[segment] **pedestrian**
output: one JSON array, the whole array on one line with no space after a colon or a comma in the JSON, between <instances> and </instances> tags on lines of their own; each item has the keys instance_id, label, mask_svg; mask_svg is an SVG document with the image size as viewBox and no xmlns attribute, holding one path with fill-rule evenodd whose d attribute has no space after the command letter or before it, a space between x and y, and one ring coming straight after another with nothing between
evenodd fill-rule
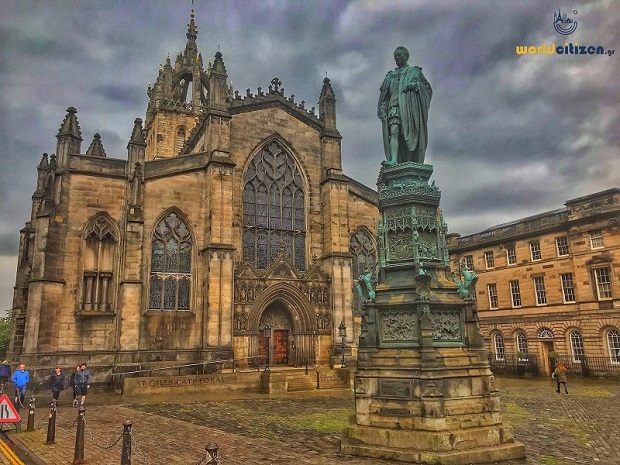
<instances>
[{"instance_id":1,"label":"pedestrian","mask_svg":"<svg viewBox=\"0 0 620 465\"><path fill-rule=\"evenodd\" d=\"M567 383L567 369L562 363L558 362L555 369L553 374L553 378L555 378L557 385L556 392L560 394L560 389L561 385L563 385L565 393L568 394Z\"/></svg>"},{"instance_id":2,"label":"pedestrian","mask_svg":"<svg viewBox=\"0 0 620 465\"><path fill-rule=\"evenodd\" d=\"M19 401L22 407L24 406L24 402L27 388L27 385L29 381L29 372L26 368L25 364L20 364L18 368L13 375L12 381L16 388L16 398L18 397L17 394L19 391Z\"/></svg>"},{"instance_id":3,"label":"pedestrian","mask_svg":"<svg viewBox=\"0 0 620 465\"><path fill-rule=\"evenodd\" d=\"M80 396L80 405L83 406L85 402L87 391L90 387L90 372L87 368L86 362L80 365L80 370L76 374L75 378L76 394L76 399Z\"/></svg>"},{"instance_id":4,"label":"pedestrian","mask_svg":"<svg viewBox=\"0 0 620 465\"><path fill-rule=\"evenodd\" d=\"M73 407L77 407L78 406L76 381L75 381L77 373L80 371L80 367L79 363L76 367L76 370L72 373L70 377L69 384L71 386L73 397L73 404L72 402Z\"/></svg>"},{"instance_id":5,"label":"pedestrian","mask_svg":"<svg viewBox=\"0 0 620 465\"><path fill-rule=\"evenodd\" d=\"M9 362L5 359L0 366L0 392L3 393L11 375L11 368Z\"/></svg>"},{"instance_id":6,"label":"pedestrian","mask_svg":"<svg viewBox=\"0 0 620 465\"><path fill-rule=\"evenodd\" d=\"M62 372L61 367L56 367L54 371L51 375L49 381L50 388L52 392L54 402L58 400L60 392L64 389L65 376Z\"/></svg>"}]
</instances>

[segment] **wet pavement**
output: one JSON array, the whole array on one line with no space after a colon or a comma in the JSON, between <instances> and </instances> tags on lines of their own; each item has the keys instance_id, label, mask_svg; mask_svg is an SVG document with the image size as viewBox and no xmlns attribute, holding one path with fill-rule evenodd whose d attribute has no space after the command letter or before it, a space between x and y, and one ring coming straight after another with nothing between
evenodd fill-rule
<instances>
[{"instance_id":1,"label":"wet pavement","mask_svg":"<svg viewBox=\"0 0 620 465\"><path fill-rule=\"evenodd\" d=\"M324 464L377 465L395 462L338 455L339 436L354 411L354 399L351 391L321 391L277 396L254 394L241 399L230 396L157 398L124 400L118 395L109 393L96 393L90 396L86 414L85 458L89 464L114 465L120 463L122 425L124 420L132 420L135 439L132 464L196 464L205 457L205 445L212 441L219 445L219 464L226 465L247 463L258 464ZM497 462L502 465L560 465L594 463L608 465L620 465L620 435L616 426L620 413L620 383L607 381L583 380L569 382L569 395L556 393L552 379L520 379L498 378L504 422L512 425L517 440L525 444L527 456L524 460ZM74 455L76 410L61 398L55 445L45 445L48 412L43 408L36 409L36 431L9 435L9 439L22 454L27 453L26 462L36 464L72 464Z\"/></svg>"}]
</instances>

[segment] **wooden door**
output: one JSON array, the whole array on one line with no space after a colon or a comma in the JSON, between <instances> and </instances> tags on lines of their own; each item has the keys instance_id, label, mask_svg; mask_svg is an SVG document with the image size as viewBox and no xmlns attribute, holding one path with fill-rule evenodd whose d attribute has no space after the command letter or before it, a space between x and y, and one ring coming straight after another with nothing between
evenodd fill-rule
<instances>
[{"instance_id":1,"label":"wooden door","mask_svg":"<svg viewBox=\"0 0 620 465\"><path fill-rule=\"evenodd\" d=\"M273 346L273 365L282 364L288 364L288 330L273 330L273 337L274 341Z\"/></svg>"}]
</instances>

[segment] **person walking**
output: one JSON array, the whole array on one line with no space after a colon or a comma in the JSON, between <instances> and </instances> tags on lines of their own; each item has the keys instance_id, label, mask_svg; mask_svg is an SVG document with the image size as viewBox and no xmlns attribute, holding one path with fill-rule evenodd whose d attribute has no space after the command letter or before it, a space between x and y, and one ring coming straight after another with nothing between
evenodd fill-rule
<instances>
[{"instance_id":1,"label":"person walking","mask_svg":"<svg viewBox=\"0 0 620 465\"><path fill-rule=\"evenodd\" d=\"M53 398L54 401L58 401L59 396L60 392L64 389L65 376L62 372L61 367L56 367L54 371L51 375L49 381L50 388L52 392Z\"/></svg>"},{"instance_id":2,"label":"person walking","mask_svg":"<svg viewBox=\"0 0 620 465\"><path fill-rule=\"evenodd\" d=\"M13 375L12 381L16 388L16 399L19 392L19 401L22 407L24 406L24 402L28 383L30 378L28 370L26 370L25 364L20 364L18 368Z\"/></svg>"},{"instance_id":3,"label":"person walking","mask_svg":"<svg viewBox=\"0 0 620 465\"><path fill-rule=\"evenodd\" d=\"M86 403L85 402L87 391L90 387L90 372L87 368L86 362L80 365L80 370L76 372L75 378L76 400L79 396L80 400L79 404L82 406Z\"/></svg>"},{"instance_id":4,"label":"person walking","mask_svg":"<svg viewBox=\"0 0 620 465\"><path fill-rule=\"evenodd\" d=\"M11 375L11 368L9 362L5 359L0 366L0 392L3 393Z\"/></svg>"},{"instance_id":5,"label":"person walking","mask_svg":"<svg viewBox=\"0 0 620 465\"><path fill-rule=\"evenodd\" d=\"M563 385L565 393L568 394L567 383L567 369L562 363L558 362L554 371L553 376L555 379L557 384L556 393L560 393L561 384Z\"/></svg>"},{"instance_id":6,"label":"person walking","mask_svg":"<svg viewBox=\"0 0 620 465\"><path fill-rule=\"evenodd\" d=\"M75 379L77 374L80 370L80 365L78 364L75 371L71 374L69 381L69 385L71 386L73 397L73 404L72 402L73 407L77 407L78 405L77 394L76 383Z\"/></svg>"}]
</instances>

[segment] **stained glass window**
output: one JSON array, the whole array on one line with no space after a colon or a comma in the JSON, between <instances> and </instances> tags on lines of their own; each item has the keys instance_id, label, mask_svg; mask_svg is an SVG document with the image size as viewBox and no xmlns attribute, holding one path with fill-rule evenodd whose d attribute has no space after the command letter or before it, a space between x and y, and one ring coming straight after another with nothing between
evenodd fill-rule
<instances>
[{"instance_id":1,"label":"stained glass window","mask_svg":"<svg viewBox=\"0 0 620 465\"><path fill-rule=\"evenodd\" d=\"M156 310L190 310L191 282L191 263L192 245L190 233L186 224L180 219L176 213L171 212L158 223L154 230L151 248L152 252L151 261L151 271L149 283L149 309Z\"/></svg>"},{"instance_id":2,"label":"stained glass window","mask_svg":"<svg viewBox=\"0 0 620 465\"><path fill-rule=\"evenodd\" d=\"M375 245L369 233L364 229L359 228L350 238L350 252L353 256L352 267L353 279L358 279L367 269L374 270L376 264L377 256ZM354 293L354 312L358 314L361 310L361 303L357 294L358 293Z\"/></svg>"},{"instance_id":3,"label":"stained glass window","mask_svg":"<svg viewBox=\"0 0 620 465\"><path fill-rule=\"evenodd\" d=\"M244 177L243 204L243 216L244 232L242 237L243 259L260 269L267 268L277 255L283 251L298 270L305 270L306 266L305 240L306 236L305 221L305 198L301 172L294 159L275 141L267 145L252 159Z\"/></svg>"}]
</instances>

